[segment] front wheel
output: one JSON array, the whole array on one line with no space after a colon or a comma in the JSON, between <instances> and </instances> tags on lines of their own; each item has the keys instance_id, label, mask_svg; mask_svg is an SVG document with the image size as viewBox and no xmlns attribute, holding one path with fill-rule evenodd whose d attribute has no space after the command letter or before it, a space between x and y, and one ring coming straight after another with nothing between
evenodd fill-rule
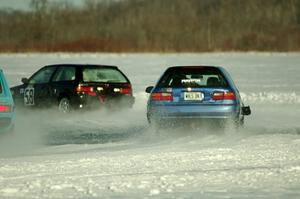
<instances>
[{"instance_id":1,"label":"front wheel","mask_svg":"<svg viewBox=\"0 0 300 199\"><path fill-rule=\"evenodd\" d=\"M60 99L58 106L59 112L64 113L69 113L71 111L71 107L70 100L68 98L64 97Z\"/></svg>"}]
</instances>

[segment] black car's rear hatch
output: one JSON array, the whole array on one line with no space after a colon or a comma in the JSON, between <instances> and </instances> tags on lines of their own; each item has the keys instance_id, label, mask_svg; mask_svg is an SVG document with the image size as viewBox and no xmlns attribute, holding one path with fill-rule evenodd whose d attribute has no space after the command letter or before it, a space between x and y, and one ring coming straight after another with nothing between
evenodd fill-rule
<instances>
[{"instance_id":1,"label":"black car's rear hatch","mask_svg":"<svg viewBox=\"0 0 300 199\"><path fill-rule=\"evenodd\" d=\"M92 96L103 95L107 95L113 97L113 96L128 95L132 95L132 92L131 85L127 77L116 67L101 67L87 66L89 67L84 67L82 70L82 83L80 84L78 88L79 92L82 91L86 92L87 94Z\"/></svg>"}]
</instances>

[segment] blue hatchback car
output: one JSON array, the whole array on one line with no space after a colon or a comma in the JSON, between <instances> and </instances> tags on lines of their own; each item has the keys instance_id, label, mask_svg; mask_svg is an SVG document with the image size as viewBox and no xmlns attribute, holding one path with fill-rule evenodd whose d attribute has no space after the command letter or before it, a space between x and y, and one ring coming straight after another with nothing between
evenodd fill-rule
<instances>
[{"instance_id":1,"label":"blue hatchback car","mask_svg":"<svg viewBox=\"0 0 300 199\"><path fill-rule=\"evenodd\" d=\"M10 91L9 87L4 75L3 71L0 68L0 134L13 131L15 123L15 119L16 115L15 105Z\"/></svg>"},{"instance_id":2,"label":"blue hatchback car","mask_svg":"<svg viewBox=\"0 0 300 199\"><path fill-rule=\"evenodd\" d=\"M245 107L241 99L239 92L229 74L224 68L212 66L175 66L167 69L163 74L156 85L147 87L146 92L150 94L147 106L147 116L149 123L153 123L160 127L162 126L170 126L170 123L175 124L180 124L184 121L191 122L198 124L204 121L209 121L209 123L227 124L228 122L232 122L237 126L243 125L244 121L244 115L250 115L251 111L249 106Z\"/></svg>"}]
</instances>

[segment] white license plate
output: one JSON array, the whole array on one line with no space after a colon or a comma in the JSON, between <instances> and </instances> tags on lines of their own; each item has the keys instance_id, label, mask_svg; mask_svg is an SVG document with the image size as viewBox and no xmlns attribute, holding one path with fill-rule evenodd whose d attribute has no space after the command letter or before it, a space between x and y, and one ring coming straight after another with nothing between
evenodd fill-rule
<instances>
[{"instance_id":1,"label":"white license plate","mask_svg":"<svg viewBox=\"0 0 300 199\"><path fill-rule=\"evenodd\" d=\"M190 101L191 99L191 101L196 100L194 101L199 101L203 100L204 96L202 92L184 92L184 100Z\"/></svg>"}]
</instances>

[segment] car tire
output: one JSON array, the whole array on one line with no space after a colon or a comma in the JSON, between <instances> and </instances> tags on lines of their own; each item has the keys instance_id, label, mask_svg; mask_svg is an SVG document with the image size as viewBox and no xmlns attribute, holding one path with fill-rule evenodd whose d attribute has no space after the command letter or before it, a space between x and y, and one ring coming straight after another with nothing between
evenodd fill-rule
<instances>
[{"instance_id":1,"label":"car tire","mask_svg":"<svg viewBox=\"0 0 300 199\"><path fill-rule=\"evenodd\" d=\"M60 99L58 104L58 108L59 112L64 113L69 113L71 111L71 107L70 100L66 97L64 97Z\"/></svg>"},{"instance_id":2,"label":"car tire","mask_svg":"<svg viewBox=\"0 0 300 199\"><path fill-rule=\"evenodd\" d=\"M238 119L234 122L235 128L237 131L238 131L244 128L244 117L243 117L239 119Z\"/></svg>"}]
</instances>

